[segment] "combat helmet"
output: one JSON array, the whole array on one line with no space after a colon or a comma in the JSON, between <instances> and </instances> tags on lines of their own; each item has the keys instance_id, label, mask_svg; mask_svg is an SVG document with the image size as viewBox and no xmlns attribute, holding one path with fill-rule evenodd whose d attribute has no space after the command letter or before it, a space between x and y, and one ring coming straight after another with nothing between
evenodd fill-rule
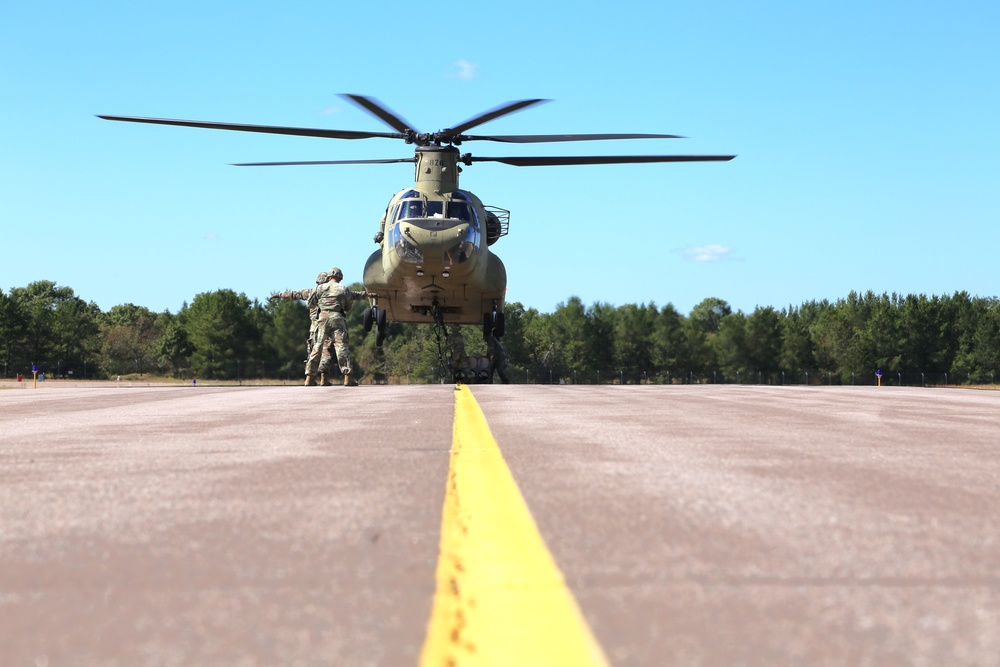
<instances>
[{"instance_id":1,"label":"combat helmet","mask_svg":"<svg viewBox=\"0 0 1000 667\"><path fill-rule=\"evenodd\" d=\"M330 278L330 272L323 271L318 274L316 280L316 284L322 284L328 282Z\"/></svg>"},{"instance_id":2,"label":"combat helmet","mask_svg":"<svg viewBox=\"0 0 1000 667\"><path fill-rule=\"evenodd\" d=\"M343 279L343 273L339 268L335 267L331 268L329 272L330 278L335 279L339 281Z\"/></svg>"}]
</instances>

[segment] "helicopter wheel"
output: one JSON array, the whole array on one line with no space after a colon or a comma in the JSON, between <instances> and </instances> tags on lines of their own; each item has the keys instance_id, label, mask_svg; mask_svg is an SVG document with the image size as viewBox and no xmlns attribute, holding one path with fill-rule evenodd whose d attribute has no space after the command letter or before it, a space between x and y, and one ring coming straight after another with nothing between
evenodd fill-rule
<instances>
[{"instance_id":1,"label":"helicopter wheel","mask_svg":"<svg viewBox=\"0 0 1000 667\"><path fill-rule=\"evenodd\" d=\"M484 338L488 343L493 337L500 338L504 335L505 325L505 320L503 312L488 312L483 314L483 334Z\"/></svg>"},{"instance_id":2,"label":"helicopter wheel","mask_svg":"<svg viewBox=\"0 0 1000 667\"><path fill-rule=\"evenodd\" d=\"M374 320L373 312L376 308L369 308L364 311L363 324L364 332L367 333L371 331Z\"/></svg>"},{"instance_id":3,"label":"helicopter wheel","mask_svg":"<svg viewBox=\"0 0 1000 667\"><path fill-rule=\"evenodd\" d=\"M372 308L375 312L375 323L377 331L382 333L384 337L386 331L387 319L386 309L377 307Z\"/></svg>"}]
</instances>

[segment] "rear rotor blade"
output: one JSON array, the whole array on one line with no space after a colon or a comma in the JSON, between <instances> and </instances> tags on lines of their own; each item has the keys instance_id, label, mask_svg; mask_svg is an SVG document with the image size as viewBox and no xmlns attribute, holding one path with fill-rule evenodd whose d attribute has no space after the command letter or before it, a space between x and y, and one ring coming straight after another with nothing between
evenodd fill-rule
<instances>
[{"instance_id":1,"label":"rear rotor blade","mask_svg":"<svg viewBox=\"0 0 1000 667\"><path fill-rule=\"evenodd\" d=\"M240 163L234 164L231 166L297 166L320 165L357 164L380 164L403 163L412 163L416 162L416 158L396 158L394 159L372 159L350 160L320 161L269 162L249 163Z\"/></svg>"},{"instance_id":2,"label":"rear rotor blade","mask_svg":"<svg viewBox=\"0 0 1000 667\"><path fill-rule=\"evenodd\" d=\"M467 164L474 162L498 162L515 166L551 166L607 164L649 163L672 162L728 161L733 159L736 155L683 155L661 156L565 156L561 157L545 156L510 157L475 157L467 154L462 160Z\"/></svg>"},{"instance_id":3,"label":"rear rotor blade","mask_svg":"<svg viewBox=\"0 0 1000 667\"><path fill-rule=\"evenodd\" d=\"M399 115L389 110L381 103L373 98L360 95L350 94L342 94L341 97L349 100L364 109L384 122L397 131L404 134L417 132L416 127L402 119Z\"/></svg>"},{"instance_id":4,"label":"rear rotor blade","mask_svg":"<svg viewBox=\"0 0 1000 667\"><path fill-rule=\"evenodd\" d=\"M635 139L671 139L686 138L680 135L633 133L603 134L550 134L528 135L493 135L489 136L469 135L462 135L461 140L466 141L481 140L510 143L535 143L560 142Z\"/></svg>"},{"instance_id":5,"label":"rear rotor blade","mask_svg":"<svg viewBox=\"0 0 1000 667\"><path fill-rule=\"evenodd\" d=\"M338 130L328 129L239 124L204 121L198 121L107 115L98 115L98 117L106 120L212 129L301 136L342 139L388 138L405 139L405 135L393 133Z\"/></svg>"}]
</instances>

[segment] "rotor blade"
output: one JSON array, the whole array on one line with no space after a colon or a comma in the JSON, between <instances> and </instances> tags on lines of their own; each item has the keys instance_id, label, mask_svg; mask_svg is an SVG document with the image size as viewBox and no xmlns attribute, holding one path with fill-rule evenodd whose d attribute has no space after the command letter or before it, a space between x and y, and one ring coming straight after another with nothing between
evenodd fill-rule
<instances>
[{"instance_id":1,"label":"rotor blade","mask_svg":"<svg viewBox=\"0 0 1000 667\"><path fill-rule=\"evenodd\" d=\"M529 106L549 101L544 99L531 99L506 103L491 110L463 122L458 125L443 131L453 137L459 135L466 130L497 118L517 111Z\"/></svg>"},{"instance_id":2,"label":"rotor blade","mask_svg":"<svg viewBox=\"0 0 1000 667\"><path fill-rule=\"evenodd\" d=\"M490 136L468 135L461 135L461 141L483 140L510 143L534 143L559 142L634 139L671 139L686 138L679 135L632 133L614 133L612 134L557 134L535 135L494 135Z\"/></svg>"},{"instance_id":3,"label":"rotor blade","mask_svg":"<svg viewBox=\"0 0 1000 667\"><path fill-rule=\"evenodd\" d=\"M115 121L120 121L212 129L301 136L341 139L390 138L405 138L404 135L393 133L339 130L239 124L204 121L196 121L109 115L98 115L99 118Z\"/></svg>"},{"instance_id":4,"label":"rotor blade","mask_svg":"<svg viewBox=\"0 0 1000 667\"><path fill-rule=\"evenodd\" d=\"M319 165L358 164L379 164L402 163L415 163L417 158L413 158L377 159L343 160L327 161L312 161L278 162L244 163L232 164L232 166L296 166Z\"/></svg>"},{"instance_id":5,"label":"rotor blade","mask_svg":"<svg viewBox=\"0 0 1000 667\"><path fill-rule=\"evenodd\" d=\"M384 122L397 131L406 134L408 131L417 132L416 128L388 109L384 105L373 98L360 95L350 94L342 94L341 97L349 100L361 107Z\"/></svg>"},{"instance_id":6,"label":"rotor blade","mask_svg":"<svg viewBox=\"0 0 1000 667\"><path fill-rule=\"evenodd\" d=\"M468 164L475 162L499 162L515 166L551 166L574 165L643 163L672 162L725 161L734 159L735 155L674 155L670 156L575 156L553 157L539 156L517 157L479 157L467 156Z\"/></svg>"}]
</instances>

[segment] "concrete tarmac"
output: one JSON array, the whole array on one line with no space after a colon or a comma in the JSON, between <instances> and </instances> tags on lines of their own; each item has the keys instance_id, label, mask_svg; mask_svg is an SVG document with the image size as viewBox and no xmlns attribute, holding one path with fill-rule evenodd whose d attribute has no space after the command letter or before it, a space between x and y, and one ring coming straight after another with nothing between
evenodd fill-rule
<instances>
[{"instance_id":1,"label":"concrete tarmac","mask_svg":"<svg viewBox=\"0 0 1000 667\"><path fill-rule=\"evenodd\" d=\"M864 387L643 386L474 386L472 390L540 530L611 665L999 665L1000 656L1000 392ZM416 665L431 611L454 409L452 386L272 387L80 387L54 383L36 390L0 390L0 665Z\"/></svg>"}]
</instances>

